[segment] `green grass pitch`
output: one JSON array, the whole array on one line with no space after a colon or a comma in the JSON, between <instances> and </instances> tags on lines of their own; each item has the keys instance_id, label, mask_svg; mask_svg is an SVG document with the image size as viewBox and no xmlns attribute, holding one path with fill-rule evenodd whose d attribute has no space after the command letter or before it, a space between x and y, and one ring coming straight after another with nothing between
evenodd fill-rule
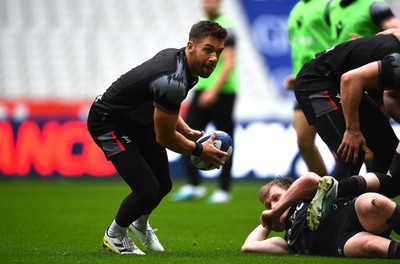
<instances>
[{"instance_id":1,"label":"green grass pitch","mask_svg":"<svg viewBox=\"0 0 400 264\"><path fill-rule=\"evenodd\" d=\"M99 180L53 181L0 181L0 263L108 263L164 263L238 263L242 264L269 263L297 264L302 263L312 264L341 263L397 263L397 261L370 259L344 259L290 255L245 254L240 252L240 248L248 233L258 224L262 206L257 199L257 190L265 181L258 180L250 181L236 180L232 186L233 199L229 204L215 205L208 204L205 199L194 202L171 202L168 195L153 213L151 219L151 225L159 230L157 235L167 251L155 253L148 252L146 256L123 256L107 252L100 246L105 229L111 222L122 199L129 191L127 185L117 180ZM215 181L206 181L210 193L215 187ZM174 192L183 183L178 181L174 185Z\"/></svg>"}]
</instances>

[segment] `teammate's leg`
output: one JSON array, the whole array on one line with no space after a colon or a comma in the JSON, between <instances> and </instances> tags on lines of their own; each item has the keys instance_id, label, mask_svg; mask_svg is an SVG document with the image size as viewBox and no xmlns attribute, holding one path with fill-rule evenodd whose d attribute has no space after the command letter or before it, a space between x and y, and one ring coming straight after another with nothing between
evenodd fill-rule
<instances>
[{"instance_id":1,"label":"teammate's leg","mask_svg":"<svg viewBox=\"0 0 400 264\"><path fill-rule=\"evenodd\" d=\"M345 121L342 110L337 110L321 116L317 118L314 124L316 128L318 133L323 141L327 144L331 151L336 154L336 164L332 176L337 180L349 177L353 175L358 175L361 167L364 161L365 154L361 147L359 150L358 160L357 163L347 162L336 152L341 143L346 129Z\"/></svg>"},{"instance_id":2,"label":"teammate's leg","mask_svg":"<svg viewBox=\"0 0 400 264\"><path fill-rule=\"evenodd\" d=\"M373 172L378 172L386 174L388 171L394 154L399 141L390 123L386 117L369 96L363 94L362 100L360 104L359 112L360 120L360 127L369 149L374 153L373 159L370 167L368 168Z\"/></svg>"},{"instance_id":3,"label":"teammate's leg","mask_svg":"<svg viewBox=\"0 0 400 264\"><path fill-rule=\"evenodd\" d=\"M190 156L183 156L186 172L186 176L187 184L183 185L177 192L172 195L172 200L177 201L196 199L203 198L206 194L206 189L202 184L202 180L198 170L192 165ZM210 110L199 107L197 102L200 95L201 95L201 91L195 91L194 95L190 103L189 107L185 121L191 128L196 129L201 131L205 129L210 120Z\"/></svg>"},{"instance_id":4,"label":"teammate's leg","mask_svg":"<svg viewBox=\"0 0 400 264\"><path fill-rule=\"evenodd\" d=\"M221 130L229 134L234 141L234 128L233 113L236 96L235 94L220 94L217 102L213 108L212 113L210 116L211 120L215 125L217 130ZM210 196L208 201L212 203L221 203L229 201L231 197L229 193L231 187L232 181L232 174L231 176L233 156L225 164L221 169L221 173L218 179L218 189Z\"/></svg>"},{"instance_id":5,"label":"teammate's leg","mask_svg":"<svg viewBox=\"0 0 400 264\"><path fill-rule=\"evenodd\" d=\"M315 126L309 125L302 110L299 108L295 108L293 115L293 126L296 132L297 136L297 142L301 155L305 162L309 170L318 174L322 176L327 175L326 167L320 152L318 148L315 143L316 131Z\"/></svg>"}]
</instances>

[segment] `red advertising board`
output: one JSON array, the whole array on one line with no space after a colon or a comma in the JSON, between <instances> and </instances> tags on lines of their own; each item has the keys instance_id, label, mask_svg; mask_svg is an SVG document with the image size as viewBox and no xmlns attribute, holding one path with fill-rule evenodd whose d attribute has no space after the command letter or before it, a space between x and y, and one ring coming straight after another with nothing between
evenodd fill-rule
<instances>
[{"instance_id":1,"label":"red advertising board","mask_svg":"<svg viewBox=\"0 0 400 264\"><path fill-rule=\"evenodd\" d=\"M3 110L4 120L0 122L0 176L27 176L32 174L44 177L52 176L58 174L68 177L79 177L85 175L100 177L111 177L117 173L111 163L106 160L102 152L95 144L87 130L85 115L90 104L86 102L66 103L68 102L9 101L0 103Z\"/></svg>"}]
</instances>

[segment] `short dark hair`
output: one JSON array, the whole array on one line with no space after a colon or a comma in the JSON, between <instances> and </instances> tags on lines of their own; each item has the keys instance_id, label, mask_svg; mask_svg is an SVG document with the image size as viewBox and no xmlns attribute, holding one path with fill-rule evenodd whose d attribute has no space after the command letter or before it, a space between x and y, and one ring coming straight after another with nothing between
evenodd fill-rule
<instances>
[{"instance_id":1,"label":"short dark hair","mask_svg":"<svg viewBox=\"0 0 400 264\"><path fill-rule=\"evenodd\" d=\"M214 37L218 39L225 40L227 36L227 30L215 22L206 20L201 20L194 24L191 29L189 35L189 40L191 40L197 42L201 41L204 38L210 36Z\"/></svg>"}]
</instances>

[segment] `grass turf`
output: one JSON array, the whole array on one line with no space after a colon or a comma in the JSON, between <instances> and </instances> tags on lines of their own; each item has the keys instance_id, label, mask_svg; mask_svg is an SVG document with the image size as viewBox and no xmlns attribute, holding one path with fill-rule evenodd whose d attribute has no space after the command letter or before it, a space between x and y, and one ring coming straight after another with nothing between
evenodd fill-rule
<instances>
[{"instance_id":1,"label":"grass turf","mask_svg":"<svg viewBox=\"0 0 400 264\"><path fill-rule=\"evenodd\" d=\"M151 225L160 230L156 233L167 251L158 253L148 252L146 256L122 256L110 253L102 249L101 242L105 229L111 222L121 201L130 190L123 182L112 180L91 181L0 181L0 232L1 236L0 251L0 263L135 263L252 263L306 263L310 264L341 263L393 263L397 261L370 259L344 259L290 255L245 254L240 252L240 247L248 234L258 223L262 206L257 199L257 191L264 181L235 181L232 189L233 199L229 204L211 205L204 200L185 202L170 202L168 195L153 213L151 219ZM215 185L215 181L205 183L211 192ZM176 181L173 192L182 184Z\"/></svg>"}]
</instances>

